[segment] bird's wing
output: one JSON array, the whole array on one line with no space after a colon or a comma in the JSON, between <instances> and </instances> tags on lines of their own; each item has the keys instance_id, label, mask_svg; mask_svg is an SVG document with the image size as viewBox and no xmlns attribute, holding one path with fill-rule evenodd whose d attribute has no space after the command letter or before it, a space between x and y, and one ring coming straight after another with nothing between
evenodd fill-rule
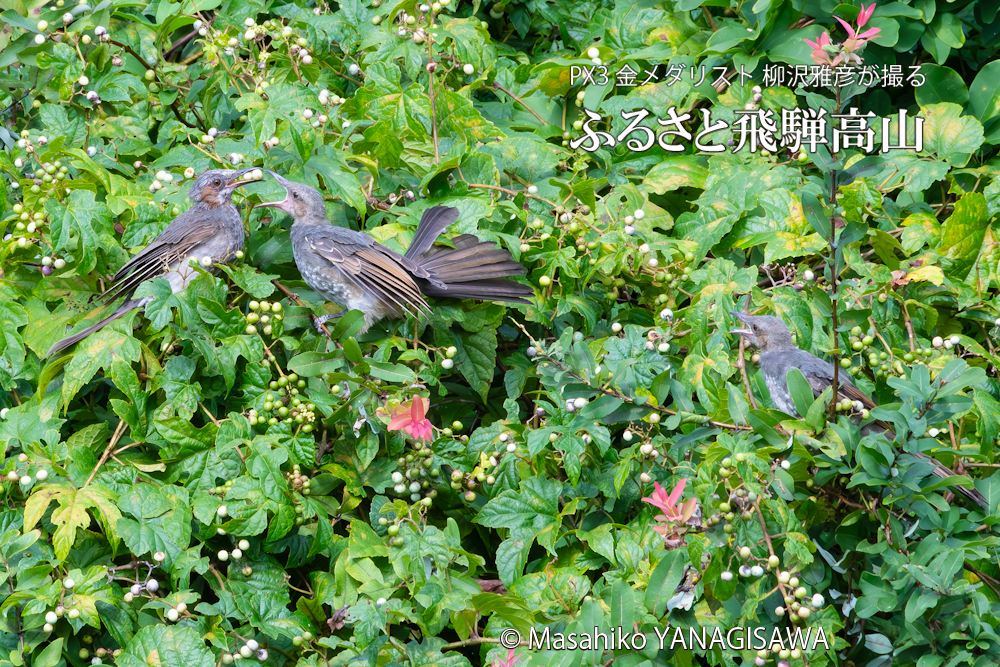
<instances>
[{"instance_id":1,"label":"bird's wing","mask_svg":"<svg viewBox=\"0 0 1000 667\"><path fill-rule=\"evenodd\" d=\"M797 350L798 354L815 362L808 365L809 373L804 373L814 393L814 397L818 397L826 388L832 385L834 367L829 363L805 351ZM876 407L875 402L854 385L849 375L846 371L838 374L838 400L848 399L853 402L858 400L868 409ZM801 367L802 363L793 363L794 367ZM797 358L794 362L800 362Z\"/></svg>"},{"instance_id":2,"label":"bird's wing","mask_svg":"<svg viewBox=\"0 0 1000 667\"><path fill-rule=\"evenodd\" d=\"M200 245L210 239L217 230L218 225L204 219L196 213L194 209L190 209L173 220L164 231L145 248L128 262L115 274L111 286L99 297L106 302L110 302L121 296L130 296L141 283L167 272L174 263L187 257ZM222 216L229 211L218 211Z\"/></svg>"},{"instance_id":3,"label":"bird's wing","mask_svg":"<svg viewBox=\"0 0 1000 667\"><path fill-rule=\"evenodd\" d=\"M421 310L429 312L429 307L413 279L401 262L401 257L392 251L372 241L366 236L359 234L363 239L352 235L331 233L332 227L321 227L306 234L306 240L315 253L338 268L347 279L386 305L396 310L417 315Z\"/></svg>"}]
</instances>

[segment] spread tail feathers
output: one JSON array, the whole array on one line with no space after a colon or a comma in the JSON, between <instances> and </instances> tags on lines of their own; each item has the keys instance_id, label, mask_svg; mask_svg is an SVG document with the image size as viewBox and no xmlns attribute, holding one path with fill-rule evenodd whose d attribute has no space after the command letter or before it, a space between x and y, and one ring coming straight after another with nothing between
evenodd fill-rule
<instances>
[{"instance_id":1,"label":"spread tail feathers","mask_svg":"<svg viewBox=\"0 0 1000 667\"><path fill-rule=\"evenodd\" d=\"M510 253L491 242L484 242L472 235L459 235L452 240L456 248L434 248L415 261L428 275L427 281L421 284L421 291L426 295L438 297L465 298L523 303L531 303L526 299L534 295L533 288L505 278L526 274L526 270L521 264L513 260Z\"/></svg>"},{"instance_id":2,"label":"spread tail feathers","mask_svg":"<svg viewBox=\"0 0 1000 667\"><path fill-rule=\"evenodd\" d=\"M875 433L884 432L886 436L890 441L895 439L895 432L889 424L880 420L876 421L862 428L862 434ZM989 505L984 496L974 489L955 485L954 490L960 493L976 503L984 510L989 510ZM931 473L942 479L958 475L931 457L923 453L917 452L915 456L929 461L935 465Z\"/></svg>"},{"instance_id":3,"label":"spread tail feathers","mask_svg":"<svg viewBox=\"0 0 1000 667\"><path fill-rule=\"evenodd\" d=\"M437 206L426 210L423 215L419 224L413 240L404 257L412 261L430 249L432 245L439 235L458 218L460 212L456 208L444 206Z\"/></svg>"},{"instance_id":4,"label":"spread tail feathers","mask_svg":"<svg viewBox=\"0 0 1000 667\"><path fill-rule=\"evenodd\" d=\"M148 299L129 299L120 305L112 314L93 325L77 333L63 339L54 344L46 354L46 358L51 357L57 353L71 346L103 328L112 322L120 318L129 312L145 304Z\"/></svg>"}]
</instances>

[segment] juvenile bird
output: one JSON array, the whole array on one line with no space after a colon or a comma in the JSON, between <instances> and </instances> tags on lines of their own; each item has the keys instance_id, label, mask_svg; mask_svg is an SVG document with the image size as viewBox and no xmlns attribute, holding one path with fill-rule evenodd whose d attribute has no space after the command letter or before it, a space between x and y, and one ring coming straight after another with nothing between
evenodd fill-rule
<instances>
[{"instance_id":1,"label":"juvenile bird","mask_svg":"<svg viewBox=\"0 0 1000 667\"><path fill-rule=\"evenodd\" d=\"M526 269L505 250L471 235L460 235L452 239L455 248L431 247L438 236L458 218L458 209L438 205L424 212L409 249L404 256L376 242L368 234L334 226L328 222L322 194L312 187L287 180L269 171L286 190L286 199L256 205L280 209L292 217L291 239L295 262L305 282L326 298L347 310L361 310L364 314L364 332L377 320L430 311L424 296L462 298L524 303L534 294L533 289L507 278L526 273ZM317 331L326 320L343 313L316 318Z\"/></svg>"},{"instance_id":2,"label":"juvenile bird","mask_svg":"<svg viewBox=\"0 0 1000 667\"><path fill-rule=\"evenodd\" d=\"M133 310L145 306L153 297L133 299L132 295L142 282L161 277L167 279L174 293L183 290L198 273L189 263L192 258L202 264L205 257L210 259L210 264L227 262L244 246L245 232L242 220L232 201L232 195L237 187L261 180L260 176L244 177L256 170L252 169L238 170L209 170L200 175L193 183L188 195L196 204L174 219L152 243L125 264L116 274L107 290L96 298L107 304L121 297L126 299L112 314L93 325L54 344L45 356L49 357L71 346Z\"/></svg>"},{"instance_id":3,"label":"juvenile bird","mask_svg":"<svg viewBox=\"0 0 1000 667\"><path fill-rule=\"evenodd\" d=\"M791 368L799 368L812 389L815 398L833 383L834 369L832 364L796 347L792 342L789 330L779 318L772 316L751 316L736 312L730 312L749 327L729 332L743 336L760 351L760 367L775 407L789 415L799 416L787 385L786 375ZM854 403L859 402L867 410L877 407L869 397L856 387L847 373L839 373L838 378L837 401L847 399ZM862 428L863 434L884 432L890 441L895 439L895 433L888 423L878 420ZM929 456L918 452L915 456L931 461L934 465L933 474L941 478L948 478L956 474ZM958 486L957 490L987 510L988 504L983 496L976 490Z\"/></svg>"}]
</instances>

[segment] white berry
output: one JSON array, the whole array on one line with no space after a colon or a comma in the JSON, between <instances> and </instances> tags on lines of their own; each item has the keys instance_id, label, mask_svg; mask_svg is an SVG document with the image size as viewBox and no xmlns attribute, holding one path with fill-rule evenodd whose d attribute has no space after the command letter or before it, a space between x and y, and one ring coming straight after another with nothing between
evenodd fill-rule
<instances>
[{"instance_id":1,"label":"white berry","mask_svg":"<svg viewBox=\"0 0 1000 667\"><path fill-rule=\"evenodd\" d=\"M44 481L48 476L48 472L43 469L36 472L35 479L38 481Z\"/></svg>"},{"instance_id":2,"label":"white berry","mask_svg":"<svg viewBox=\"0 0 1000 667\"><path fill-rule=\"evenodd\" d=\"M228 515L228 510L226 506L225 505L221 505L217 510L217 515L220 517L224 517Z\"/></svg>"},{"instance_id":3,"label":"white berry","mask_svg":"<svg viewBox=\"0 0 1000 667\"><path fill-rule=\"evenodd\" d=\"M167 610L166 615L167 619L172 622L177 622L179 615L176 609L171 608Z\"/></svg>"},{"instance_id":4,"label":"white berry","mask_svg":"<svg viewBox=\"0 0 1000 667\"><path fill-rule=\"evenodd\" d=\"M225 550L220 550L217 555L218 560L222 561L226 561L229 557L229 553Z\"/></svg>"},{"instance_id":5,"label":"white berry","mask_svg":"<svg viewBox=\"0 0 1000 667\"><path fill-rule=\"evenodd\" d=\"M590 47L587 52L587 57L592 59L600 57L600 52L598 48L594 47Z\"/></svg>"},{"instance_id":6,"label":"white berry","mask_svg":"<svg viewBox=\"0 0 1000 667\"><path fill-rule=\"evenodd\" d=\"M72 578L68 577L63 580L63 584L66 589L73 589L75 586L75 582Z\"/></svg>"}]
</instances>

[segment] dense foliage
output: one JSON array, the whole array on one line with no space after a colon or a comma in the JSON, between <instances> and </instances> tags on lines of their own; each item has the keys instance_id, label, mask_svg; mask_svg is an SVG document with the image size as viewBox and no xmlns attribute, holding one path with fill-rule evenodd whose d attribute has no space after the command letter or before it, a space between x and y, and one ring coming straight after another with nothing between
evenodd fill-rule
<instances>
[{"instance_id":1,"label":"dense foliage","mask_svg":"<svg viewBox=\"0 0 1000 667\"><path fill-rule=\"evenodd\" d=\"M1000 249L992 224L1000 210L1000 11L992 0L904 0L866 8L824 0L461 1L163 0L0 0L0 236L0 444L4 445L0 549L0 667L116 664L125 667L208 667L232 663L286 665L747 665L992 666L1000 663L1000 556L994 526L1000 517L998 337ZM139 288L154 301L52 360L42 357L70 326L97 320L89 300L125 262L188 205L187 184L204 169L236 164L266 168L323 190L333 224L365 230L394 250L405 251L424 208L444 203L462 211L452 230L499 242L524 264L538 297L530 307L438 301L428 321L383 321L361 336L359 312L329 323L332 340L314 330L310 316L337 311L303 283L292 261L286 216L249 206L284 194L269 178L235 195L251 235L242 259L174 294L162 279ZM924 119L922 150L801 149L700 151L678 134L647 146L622 113L649 111L637 124L661 132L670 107L689 113L692 136L706 112L733 125L742 112L808 109L896 118L898 108ZM893 422L897 439L861 434L853 420L791 382L801 419L774 411L753 354L730 332L734 310L780 315L801 347L831 358L882 406L869 415ZM668 625L684 629L824 630L830 644L797 649L658 644ZM768 65L840 67L862 63L903 79L825 85L765 85ZM595 629L632 635L631 643L580 650L525 646L532 633L590 633ZM927 452L957 472L942 481L916 453ZM988 501L984 510L955 494L954 485L974 486ZM571 80L572 67L608 68L604 80ZM587 152L588 130L615 140ZM631 86L614 75L626 65L641 75Z\"/></svg>"}]
</instances>

